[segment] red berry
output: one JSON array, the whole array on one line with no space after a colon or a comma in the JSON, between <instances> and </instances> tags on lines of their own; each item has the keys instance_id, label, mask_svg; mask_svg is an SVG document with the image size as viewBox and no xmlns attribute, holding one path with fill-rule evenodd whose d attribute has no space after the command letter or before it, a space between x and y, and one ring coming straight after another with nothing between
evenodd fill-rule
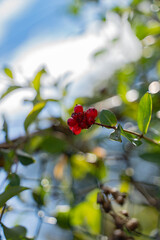
<instances>
[{"instance_id":1,"label":"red berry","mask_svg":"<svg viewBox=\"0 0 160 240\"><path fill-rule=\"evenodd\" d=\"M75 126L72 128L72 132L76 135L77 135L81 133L81 128L79 126Z\"/></svg>"},{"instance_id":2,"label":"red berry","mask_svg":"<svg viewBox=\"0 0 160 240\"><path fill-rule=\"evenodd\" d=\"M85 118L83 121L79 123L79 125L81 128L82 129L86 129L87 127L87 121L86 123Z\"/></svg>"},{"instance_id":3,"label":"red berry","mask_svg":"<svg viewBox=\"0 0 160 240\"><path fill-rule=\"evenodd\" d=\"M95 119L93 117L89 117L88 119L87 117L87 120L89 127L93 124L95 123Z\"/></svg>"},{"instance_id":4,"label":"red berry","mask_svg":"<svg viewBox=\"0 0 160 240\"><path fill-rule=\"evenodd\" d=\"M68 126L72 127L76 125L77 123L75 119L71 118L70 117L67 121Z\"/></svg>"},{"instance_id":5,"label":"red berry","mask_svg":"<svg viewBox=\"0 0 160 240\"><path fill-rule=\"evenodd\" d=\"M76 105L74 108L74 112L77 113L83 113L83 107L80 105Z\"/></svg>"},{"instance_id":6,"label":"red berry","mask_svg":"<svg viewBox=\"0 0 160 240\"><path fill-rule=\"evenodd\" d=\"M94 108L89 108L86 112L86 114L87 118L92 117L92 118L96 118L98 114L97 110Z\"/></svg>"},{"instance_id":7,"label":"red berry","mask_svg":"<svg viewBox=\"0 0 160 240\"><path fill-rule=\"evenodd\" d=\"M71 117L75 120L77 121L78 117L78 114L76 113L72 113Z\"/></svg>"}]
</instances>

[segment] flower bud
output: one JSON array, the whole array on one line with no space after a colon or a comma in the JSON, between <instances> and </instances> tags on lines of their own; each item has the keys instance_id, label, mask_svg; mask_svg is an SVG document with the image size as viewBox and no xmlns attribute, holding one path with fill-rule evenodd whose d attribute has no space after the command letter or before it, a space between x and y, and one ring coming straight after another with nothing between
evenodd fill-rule
<instances>
[{"instance_id":1,"label":"flower bud","mask_svg":"<svg viewBox=\"0 0 160 240\"><path fill-rule=\"evenodd\" d=\"M111 204L109 200L107 200L103 202L103 208L106 213L110 212L111 208Z\"/></svg>"},{"instance_id":2,"label":"flower bud","mask_svg":"<svg viewBox=\"0 0 160 240\"><path fill-rule=\"evenodd\" d=\"M102 193L100 191L97 195L97 202L98 204L102 204L104 201L104 197Z\"/></svg>"},{"instance_id":3,"label":"flower bud","mask_svg":"<svg viewBox=\"0 0 160 240\"><path fill-rule=\"evenodd\" d=\"M126 224L126 228L130 231L134 231L139 225L138 220L135 218L131 218Z\"/></svg>"}]
</instances>

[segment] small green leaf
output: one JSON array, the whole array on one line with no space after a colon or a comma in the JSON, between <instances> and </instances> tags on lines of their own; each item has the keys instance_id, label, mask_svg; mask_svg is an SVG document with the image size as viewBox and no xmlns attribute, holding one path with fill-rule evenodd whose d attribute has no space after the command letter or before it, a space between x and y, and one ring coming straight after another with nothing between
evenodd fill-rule
<instances>
[{"instance_id":1,"label":"small green leaf","mask_svg":"<svg viewBox=\"0 0 160 240\"><path fill-rule=\"evenodd\" d=\"M151 118L152 112L152 99L150 94L148 93L146 93L141 99L139 104L138 111L138 116L137 120L139 129L143 134L146 134L148 129Z\"/></svg>"},{"instance_id":2,"label":"small green leaf","mask_svg":"<svg viewBox=\"0 0 160 240\"><path fill-rule=\"evenodd\" d=\"M155 163L160 164L160 152L147 152L142 154L139 156L145 160L145 161L149 161Z\"/></svg>"},{"instance_id":3,"label":"small green leaf","mask_svg":"<svg viewBox=\"0 0 160 240\"><path fill-rule=\"evenodd\" d=\"M5 73L9 78L13 79L13 74L11 70L7 67L4 67L3 69Z\"/></svg>"},{"instance_id":4,"label":"small green leaf","mask_svg":"<svg viewBox=\"0 0 160 240\"><path fill-rule=\"evenodd\" d=\"M115 141L117 141L122 142L121 135L121 127L119 124L118 127L113 133L111 133L109 138Z\"/></svg>"},{"instance_id":5,"label":"small green leaf","mask_svg":"<svg viewBox=\"0 0 160 240\"><path fill-rule=\"evenodd\" d=\"M109 126L115 126L117 124L117 120L115 114L112 112L108 110L102 110L99 115L99 117L101 124L105 124Z\"/></svg>"},{"instance_id":6,"label":"small green leaf","mask_svg":"<svg viewBox=\"0 0 160 240\"><path fill-rule=\"evenodd\" d=\"M36 106L35 104L33 108L26 118L24 124L25 130L26 132L31 123L33 123L36 119L38 115L42 110L45 106L46 104L46 102L39 102L41 103L37 103Z\"/></svg>"},{"instance_id":7,"label":"small green leaf","mask_svg":"<svg viewBox=\"0 0 160 240\"><path fill-rule=\"evenodd\" d=\"M21 86L12 86L8 87L8 88L2 95L0 99L2 99L10 93L15 90L21 88Z\"/></svg>"},{"instance_id":8,"label":"small green leaf","mask_svg":"<svg viewBox=\"0 0 160 240\"><path fill-rule=\"evenodd\" d=\"M27 153L22 151L23 150L18 150L16 151L18 158L18 159L21 163L21 164L26 166L31 164L35 162L35 160L32 156Z\"/></svg>"},{"instance_id":9,"label":"small green leaf","mask_svg":"<svg viewBox=\"0 0 160 240\"><path fill-rule=\"evenodd\" d=\"M140 146L142 143L135 135L124 131L122 127L123 126L119 126L121 127L121 135L131 142L134 146Z\"/></svg>"},{"instance_id":10,"label":"small green leaf","mask_svg":"<svg viewBox=\"0 0 160 240\"><path fill-rule=\"evenodd\" d=\"M19 186L14 186L12 187L8 187L6 191L1 194L0 195L0 207L3 207L6 202L11 198L17 195L21 192L25 190L28 190L28 188Z\"/></svg>"},{"instance_id":11,"label":"small green leaf","mask_svg":"<svg viewBox=\"0 0 160 240\"><path fill-rule=\"evenodd\" d=\"M41 78L44 73L46 73L46 71L44 68L40 70L36 75L33 81L32 82L34 88L38 93L40 89L40 84Z\"/></svg>"},{"instance_id":12,"label":"small green leaf","mask_svg":"<svg viewBox=\"0 0 160 240\"><path fill-rule=\"evenodd\" d=\"M11 175L10 173L8 177L9 183L9 185L12 186L19 186L20 184L20 177L15 173L11 173Z\"/></svg>"},{"instance_id":13,"label":"small green leaf","mask_svg":"<svg viewBox=\"0 0 160 240\"><path fill-rule=\"evenodd\" d=\"M8 125L5 117L3 114L2 118L3 116L3 129L2 129L5 133L5 138L6 142L9 140L8 135Z\"/></svg>"}]
</instances>

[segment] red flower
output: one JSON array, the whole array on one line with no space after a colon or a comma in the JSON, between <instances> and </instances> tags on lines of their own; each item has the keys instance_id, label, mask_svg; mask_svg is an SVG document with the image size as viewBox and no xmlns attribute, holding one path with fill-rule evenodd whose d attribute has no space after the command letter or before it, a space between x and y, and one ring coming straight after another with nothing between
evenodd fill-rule
<instances>
[{"instance_id":1,"label":"red flower","mask_svg":"<svg viewBox=\"0 0 160 240\"><path fill-rule=\"evenodd\" d=\"M80 134L82 128L83 129L88 129L91 125L95 123L95 118L97 117L98 113L96 109L92 107L93 108L89 108L87 111L83 111L83 107L80 105L76 105L74 108L74 113L72 113L71 118L68 119L67 123L71 131L76 135Z\"/></svg>"}]
</instances>

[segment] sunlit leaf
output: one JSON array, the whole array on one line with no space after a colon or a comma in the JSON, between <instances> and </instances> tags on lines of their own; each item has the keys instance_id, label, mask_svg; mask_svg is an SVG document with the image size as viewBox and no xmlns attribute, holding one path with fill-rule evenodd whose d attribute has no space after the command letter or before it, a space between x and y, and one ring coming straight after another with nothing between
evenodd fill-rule
<instances>
[{"instance_id":1,"label":"sunlit leaf","mask_svg":"<svg viewBox=\"0 0 160 240\"><path fill-rule=\"evenodd\" d=\"M148 129L151 118L152 112L152 99L150 94L148 93L146 93L141 99L139 104L138 111L138 119L137 117L138 126L140 130L143 134L146 134Z\"/></svg>"},{"instance_id":2,"label":"sunlit leaf","mask_svg":"<svg viewBox=\"0 0 160 240\"><path fill-rule=\"evenodd\" d=\"M122 182L120 186L120 192L125 193L129 193L130 187L130 183L127 181L122 181Z\"/></svg>"},{"instance_id":3,"label":"sunlit leaf","mask_svg":"<svg viewBox=\"0 0 160 240\"><path fill-rule=\"evenodd\" d=\"M9 78L13 79L13 74L10 68L6 67L3 68L5 69L3 69L5 73Z\"/></svg>"},{"instance_id":4,"label":"sunlit leaf","mask_svg":"<svg viewBox=\"0 0 160 240\"><path fill-rule=\"evenodd\" d=\"M21 86L10 86L2 95L0 99L2 99L10 93L17 89L21 88Z\"/></svg>"},{"instance_id":5,"label":"sunlit leaf","mask_svg":"<svg viewBox=\"0 0 160 240\"><path fill-rule=\"evenodd\" d=\"M25 129L27 132L27 130L30 125L31 124L35 121L38 115L42 110L45 106L46 102L39 102L41 103L37 103L33 108L26 118L24 124Z\"/></svg>"},{"instance_id":6,"label":"sunlit leaf","mask_svg":"<svg viewBox=\"0 0 160 240\"><path fill-rule=\"evenodd\" d=\"M99 115L99 117L101 124L104 124L110 126L115 126L117 124L117 120L115 114L112 112L108 110L102 110Z\"/></svg>"},{"instance_id":7,"label":"sunlit leaf","mask_svg":"<svg viewBox=\"0 0 160 240\"><path fill-rule=\"evenodd\" d=\"M6 191L1 194L0 195L0 207L4 206L5 203L11 198L17 195L21 192L27 190L28 190L28 188L19 186L14 186L12 187L8 187Z\"/></svg>"},{"instance_id":8,"label":"sunlit leaf","mask_svg":"<svg viewBox=\"0 0 160 240\"><path fill-rule=\"evenodd\" d=\"M98 205L96 203L97 199L97 195L99 191L99 189L96 189L92 191L86 196L86 200L83 202L82 202L75 207L70 211L70 224L73 226L85 226L91 234L92 233L98 234L100 231L100 226L101 220L100 222L101 216L100 209Z\"/></svg>"},{"instance_id":9,"label":"sunlit leaf","mask_svg":"<svg viewBox=\"0 0 160 240\"><path fill-rule=\"evenodd\" d=\"M35 162L35 160L32 156L27 153L22 151L23 150L18 150L16 151L18 158L18 159L21 163L23 165L29 165Z\"/></svg>"},{"instance_id":10,"label":"sunlit leaf","mask_svg":"<svg viewBox=\"0 0 160 240\"><path fill-rule=\"evenodd\" d=\"M42 75L47 72L46 71L44 68L40 70L36 75L32 82L34 88L38 93L40 88L40 83Z\"/></svg>"}]
</instances>

